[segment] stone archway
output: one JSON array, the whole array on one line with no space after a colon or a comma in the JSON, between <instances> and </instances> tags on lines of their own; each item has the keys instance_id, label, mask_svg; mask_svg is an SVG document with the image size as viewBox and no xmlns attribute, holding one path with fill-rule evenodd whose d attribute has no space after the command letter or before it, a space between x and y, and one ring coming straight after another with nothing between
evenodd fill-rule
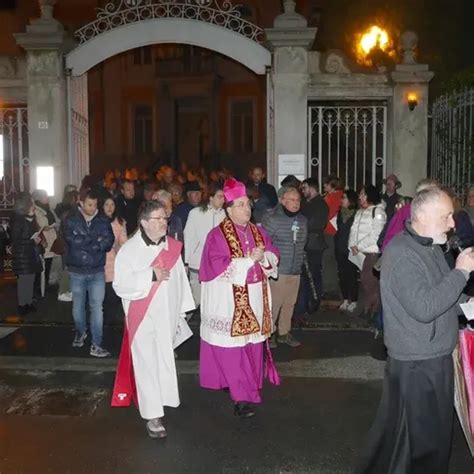
<instances>
[{"instance_id":1,"label":"stone archway","mask_svg":"<svg viewBox=\"0 0 474 474\"><path fill-rule=\"evenodd\" d=\"M111 57L126 51L151 44L177 43L201 47L219 53L236 61L255 73L261 75L266 73L266 69L271 63L271 54L262 44L264 33L261 28L241 18L239 9L227 0L131 0L119 0L107 4L104 8L99 9L95 20L76 31L75 36L79 44L65 56L66 67L69 73L68 86L69 108L68 112L69 172L70 180L77 182L80 176L88 172L89 166L87 91L87 71Z\"/></svg>"}]
</instances>

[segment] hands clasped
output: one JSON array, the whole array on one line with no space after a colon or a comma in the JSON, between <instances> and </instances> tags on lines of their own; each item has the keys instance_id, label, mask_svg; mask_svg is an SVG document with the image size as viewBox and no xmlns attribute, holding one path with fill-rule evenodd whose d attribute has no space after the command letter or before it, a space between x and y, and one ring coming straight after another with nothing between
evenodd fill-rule
<instances>
[{"instance_id":1,"label":"hands clasped","mask_svg":"<svg viewBox=\"0 0 474 474\"><path fill-rule=\"evenodd\" d=\"M264 258L264 248L262 247L256 247L250 252L249 257L255 262L261 262Z\"/></svg>"}]
</instances>

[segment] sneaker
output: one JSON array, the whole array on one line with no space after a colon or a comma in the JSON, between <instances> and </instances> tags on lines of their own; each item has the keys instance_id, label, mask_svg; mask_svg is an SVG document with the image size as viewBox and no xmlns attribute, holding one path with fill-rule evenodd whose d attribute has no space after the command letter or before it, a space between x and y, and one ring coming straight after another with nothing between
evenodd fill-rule
<instances>
[{"instance_id":1,"label":"sneaker","mask_svg":"<svg viewBox=\"0 0 474 474\"><path fill-rule=\"evenodd\" d=\"M155 439L162 438L166 438L167 434L166 430L160 418L155 418L151 420L150 420L146 423L146 427L148 434L150 437Z\"/></svg>"},{"instance_id":2,"label":"sneaker","mask_svg":"<svg viewBox=\"0 0 474 474\"><path fill-rule=\"evenodd\" d=\"M339 310L341 311L345 311L347 310L349 306L349 302L348 300L344 300L342 304L339 306Z\"/></svg>"},{"instance_id":3,"label":"sneaker","mask_svg":"<svg viewBox=\"0 0 474 474\"><path fill-rule=\"evenodd\" d=\"M357 306L357 302L353 302L349 304L348 305L346 309L348 312L352 313L356 310Z\"/></svg>"},{"instance_id":4,"label":"sneaker","mask_svg":"<svg viewBox=\"0 0 474 474\"><path fill-rule=\"evenodd\" d=\"M84 346L84 343L87 337L87 333L85 330L84 332L81 336L80 334L76 332L76 334L72 344L73 347L79 348Z\"/></svg>"},{"instance_id":5,"label":"sneaker","mask_svg":"<svg viewBox=\"0 0 474 474\"><path fill-rule=\"evenodd\" d=\"M111 356L110 352L106 350L101 347L94 344L92 344L90 350L90 355L94 357L100 358L104 358L109 357Z\"/></svg>"},{"instance_id":6,"label":"sneaker","mask_svg":"<svg viewBox=\"0 0 474 474\"><path fill-rule=\"evenodd\" d=\"M278 343L286 344L291 347L298 347L302 344L290 333L288 333L282 336L278 336L277 339Z\"/></svg>"},{"instance_id":7,"label":"sneaker","mask_svg":"<svg viewBox=\"0 0 474 474\"><path fill-rule=\"evenodd\" d=\"M270 348L274 349L277 348L277 337L275 332L271 337L269 343Z\"/></svg>"},{"instance_id":8,"label":"sneaker","mask_svg":"<svg viewBox=\"0 0 474 474\"><path fill-rule=\"evenodd\" d=\"M58 301L65 302L72 302L72 292L67 292L58 295Z\"/></svg>"}]
</instances>

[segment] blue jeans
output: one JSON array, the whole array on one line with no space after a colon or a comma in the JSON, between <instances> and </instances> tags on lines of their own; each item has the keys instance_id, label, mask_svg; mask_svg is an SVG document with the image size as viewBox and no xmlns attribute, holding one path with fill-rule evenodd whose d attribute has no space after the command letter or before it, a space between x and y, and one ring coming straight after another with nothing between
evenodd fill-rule
<instances>
[{"instance_id":1,"label":"blue jeans","mask_svg":"<svg viewBox=\"0 0 474 474\"><path fill-rule=\"evenodd\" d=\"M72 293L73 315L75 326L77 333L82 335L86 330L86 313L85 309L86 299L86 295L88 295L89 301L91 331L93 344L101 347L103 331L103 302L105 294L105 277L104 272L92 274L81 274L70 272L70 285Z\"/></svg>"}]
</instances>

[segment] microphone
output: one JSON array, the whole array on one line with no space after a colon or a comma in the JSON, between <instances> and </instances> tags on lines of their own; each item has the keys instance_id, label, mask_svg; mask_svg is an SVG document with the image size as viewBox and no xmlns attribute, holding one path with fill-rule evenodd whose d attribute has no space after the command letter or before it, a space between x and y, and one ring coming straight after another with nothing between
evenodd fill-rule
<instances>
[{"instance_id":1,"label":"microphone","mask_svg":"<svg viewBox=\"0 0 474 474\"><path fill-rule=\"evenodd\" d=\"M449 239L449 245L450 249L455 250L458 255L463 251L465 250L462 240L456 234Z\"/></svg>"}]
</instances>

